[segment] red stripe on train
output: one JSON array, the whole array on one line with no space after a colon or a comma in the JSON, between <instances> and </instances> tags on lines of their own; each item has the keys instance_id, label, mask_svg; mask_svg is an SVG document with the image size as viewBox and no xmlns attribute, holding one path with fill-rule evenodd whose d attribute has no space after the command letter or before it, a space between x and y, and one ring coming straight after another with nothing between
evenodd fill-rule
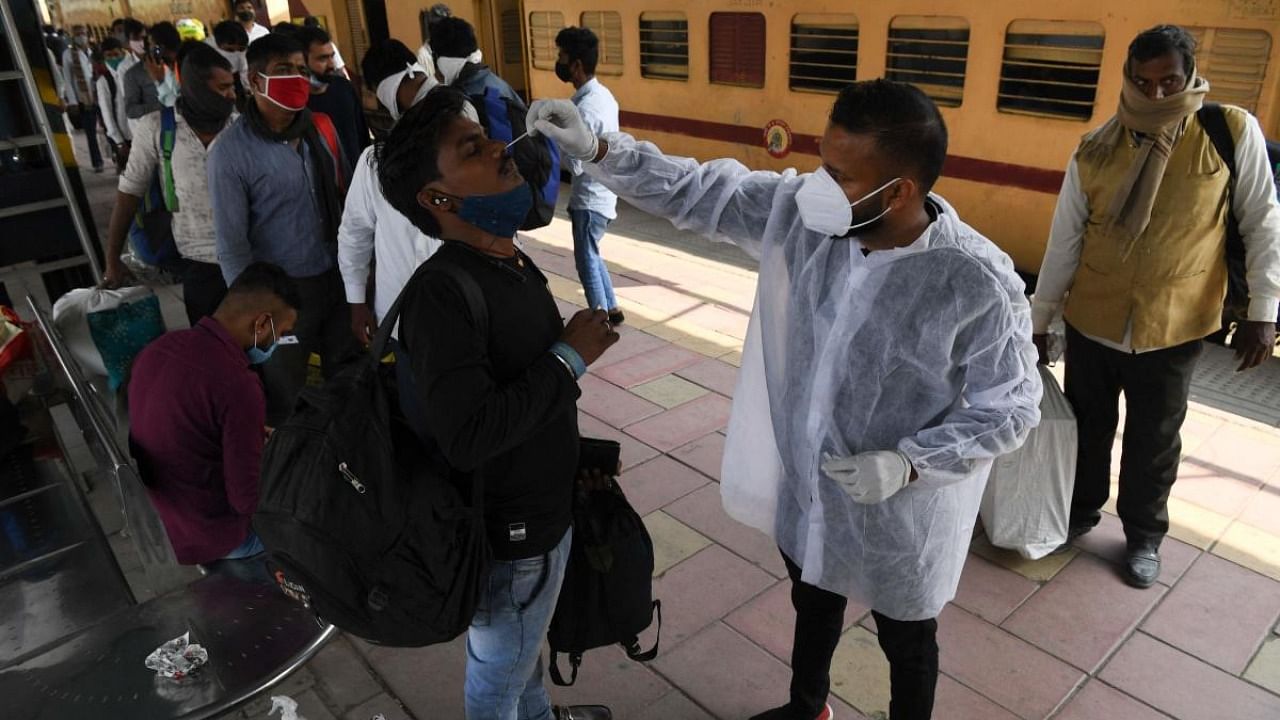
<instances>
[{"instance_id":1,"label":"red stripe on train","mask_svg":"<svg viewBox=\"0 0 1280 720\"><path fill-rule=\"evenodd\" d=\"M944 165L943 174L948 177L1001 186L1014 187L1042 193L1057 194L1063 182L1064 171L1011 164L949 154ZM620 111L620 125L633 129L676 134L723 142L763 147L764 133L762 128L627 111ZM819 136L794 134L792 151L817 156Z\"/></svg>"}]
</instances>

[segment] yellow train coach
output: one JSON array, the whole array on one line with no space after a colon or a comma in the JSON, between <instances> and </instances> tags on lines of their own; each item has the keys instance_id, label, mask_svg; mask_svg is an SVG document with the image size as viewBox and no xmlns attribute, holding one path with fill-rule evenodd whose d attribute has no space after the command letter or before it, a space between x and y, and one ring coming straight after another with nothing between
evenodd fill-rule
<instances>
[{"instance_id":1,"label":"yellow train coach","mask_svg":"<svg viewBox=\"0 0 1280 720\"><path fill-rule=\"evenodd\" d=\"M1199 68L1212 84L1211 100L1243 106L1256 113L1269 137L1278 133L1275 32L1280 28L1280 0L1169 0L1165 2L1094 0L1055 3L1002 0L888 0L783 2L762 0L637 0L616 4L593 0L524 0L520 16L531 97L566 97L572 90L554 77L555 35L565 25L589 26L601 39L598 75L618 98L623 128L659 143L666 151L702 158L732 156L757 169L816 168L818 144L835 91L852 80L885 77L916 83L940 105L951 132L950 153L938 191L956 205L966 219L1006 249L1023 272L1037 273L1063 171L1080 136L1114 114L1121 86L1121 68L1130 39L1143 29L1166 21L1193 28L1199 41Z\"/></svg>"}]
</instances>

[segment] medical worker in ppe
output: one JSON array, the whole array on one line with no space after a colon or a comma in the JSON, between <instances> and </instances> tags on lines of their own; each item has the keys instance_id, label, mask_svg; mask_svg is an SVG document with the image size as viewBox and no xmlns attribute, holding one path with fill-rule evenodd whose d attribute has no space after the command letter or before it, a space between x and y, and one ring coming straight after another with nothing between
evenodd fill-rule
<instances>
[{"instance_id":1,"label":"medical worker in ppe","mask_svg":"<svg viewBox=\"0 0 1280 720\"><path fill-rule=\"evenodd\" d=\"M955 593L992 459L1017 448L1039 420L1040 383L1024 286L1007 255L960 219L953 207L930 190L940 174L947 148L946 127L931 99L911 85L875 79L842 89L821 142L821 168L810 174L752 171L732 159L706 162L667 156L653 145L616 132L598 138L587 130L571 102L539 100L530 110L528 126L554 139L565 154L586 161L586 171L625 200L682 228L739 245L759 259L759 281L729 428L720 491L731 516L772 536L780 547L793 583L792 598L796 613L790 702L756 716L756 720L810 720L832 717L828 701L830 661L840 636L847 597L872 607L882 648L891 664L891 720L930 718L938 669L936 617Z\"/></svg>"}]
</instances>

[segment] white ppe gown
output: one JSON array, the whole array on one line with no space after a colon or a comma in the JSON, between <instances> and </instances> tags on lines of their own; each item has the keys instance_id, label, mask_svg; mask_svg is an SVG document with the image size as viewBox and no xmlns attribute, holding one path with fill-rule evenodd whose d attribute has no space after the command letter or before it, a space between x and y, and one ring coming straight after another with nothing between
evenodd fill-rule
<instances>
[{"instance_id":1,"label":"white ppe gown","mask_svg":"<svg viewBox=\"0 0 1280 720\"><path fill-rule=\"evenodd\" d=\"M734 519L768 533L802 569L802 581L861 602L892 618L905 621L936 617L956 591L992 460L1017 448L1038 422L1041 390L1024 287L1007 255L959 219L952 207L935 195L928 202L936 222L911 246L864 255L857 240L829 238L804 227L794 198L804 176L751 170L731 159L704 163L665 155L655 146L619 133L603 136L610 146L606 157L586 171L636 207L669 219L676 227L739 245L760 260L759 282L737 385L723 464L721 490L725 509ZM819 469L823 455L848 456L871 450L903 451L920 477L881 504L856 503Z\"/></svg>"}]
</instances>

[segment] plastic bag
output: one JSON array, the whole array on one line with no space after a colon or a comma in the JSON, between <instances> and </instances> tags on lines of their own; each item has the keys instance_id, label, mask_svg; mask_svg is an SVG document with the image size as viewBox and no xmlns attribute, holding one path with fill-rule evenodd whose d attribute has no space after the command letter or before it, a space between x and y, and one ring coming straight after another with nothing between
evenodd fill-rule
<instances>
[{"instance_id":1,"label":"plastic bag","mask_svg":"<svg viewBox=\"0 0 1280 720\"><path fill-rule=\"evenodd\" d=\"M145 345L163 333L165 329L158 299L150 288L130 287L116 290L96 288L83 288L70 291L55 303L53 311L54 323L73 357L86 373L108 376L109 388L114 391L122 385L132 361Z\"/></svg>"},{"instance_id":2,"label":"plastic bag","mask_svg":"<svg viewBox=\"0 0 1280 720\"><path fill-rule=\"evenodd\" d=\"M16 361L23 359L29 355L31 350L30 337L17 314L10 308L6 306L0 306L0 375Z\"/></svg>"},{"instance_id":3,"label":"plastic bag","mask_svg":"<svg viewBox=\"0 0 1280 720\"><path fill-rule=\"evenodd\" d=\"M1066 541L1070 506L1076 468L1078 431L1074 414L1056 379L1043 365L1040 369L1044 387L1040 408L1043 418L1019 450L996 459L993 465L980 508L980 515L988 537L994 546L1015 550L1026 559L1037 559L1047 555Z\"/></svg>"},{"instance_id":4,"label":"plastic bag","mask_svg":"<svg viewBox=\"0 0 1280 720\"><path fill-rule=\"evenodd\" d=\"M303 717L297 714L298 703L290 697L281 695L271 697L272 706L267 715L272 717L278 709L280 712L280 720L306 720Z\"/></svg>"},{"instance_id":5,"label":"plastic bag","mask_svg":"<svg viewBox=\"0 0 1280 720\"><path fill-rule=\"evenodd\" d=\"M168 641L148 655L145 661L146 667L155 671L159 676L175 679L183 679L208 662L208 653L201 645L189 642L190 631L180 636Z\"/></svg>"}]
</instances>

